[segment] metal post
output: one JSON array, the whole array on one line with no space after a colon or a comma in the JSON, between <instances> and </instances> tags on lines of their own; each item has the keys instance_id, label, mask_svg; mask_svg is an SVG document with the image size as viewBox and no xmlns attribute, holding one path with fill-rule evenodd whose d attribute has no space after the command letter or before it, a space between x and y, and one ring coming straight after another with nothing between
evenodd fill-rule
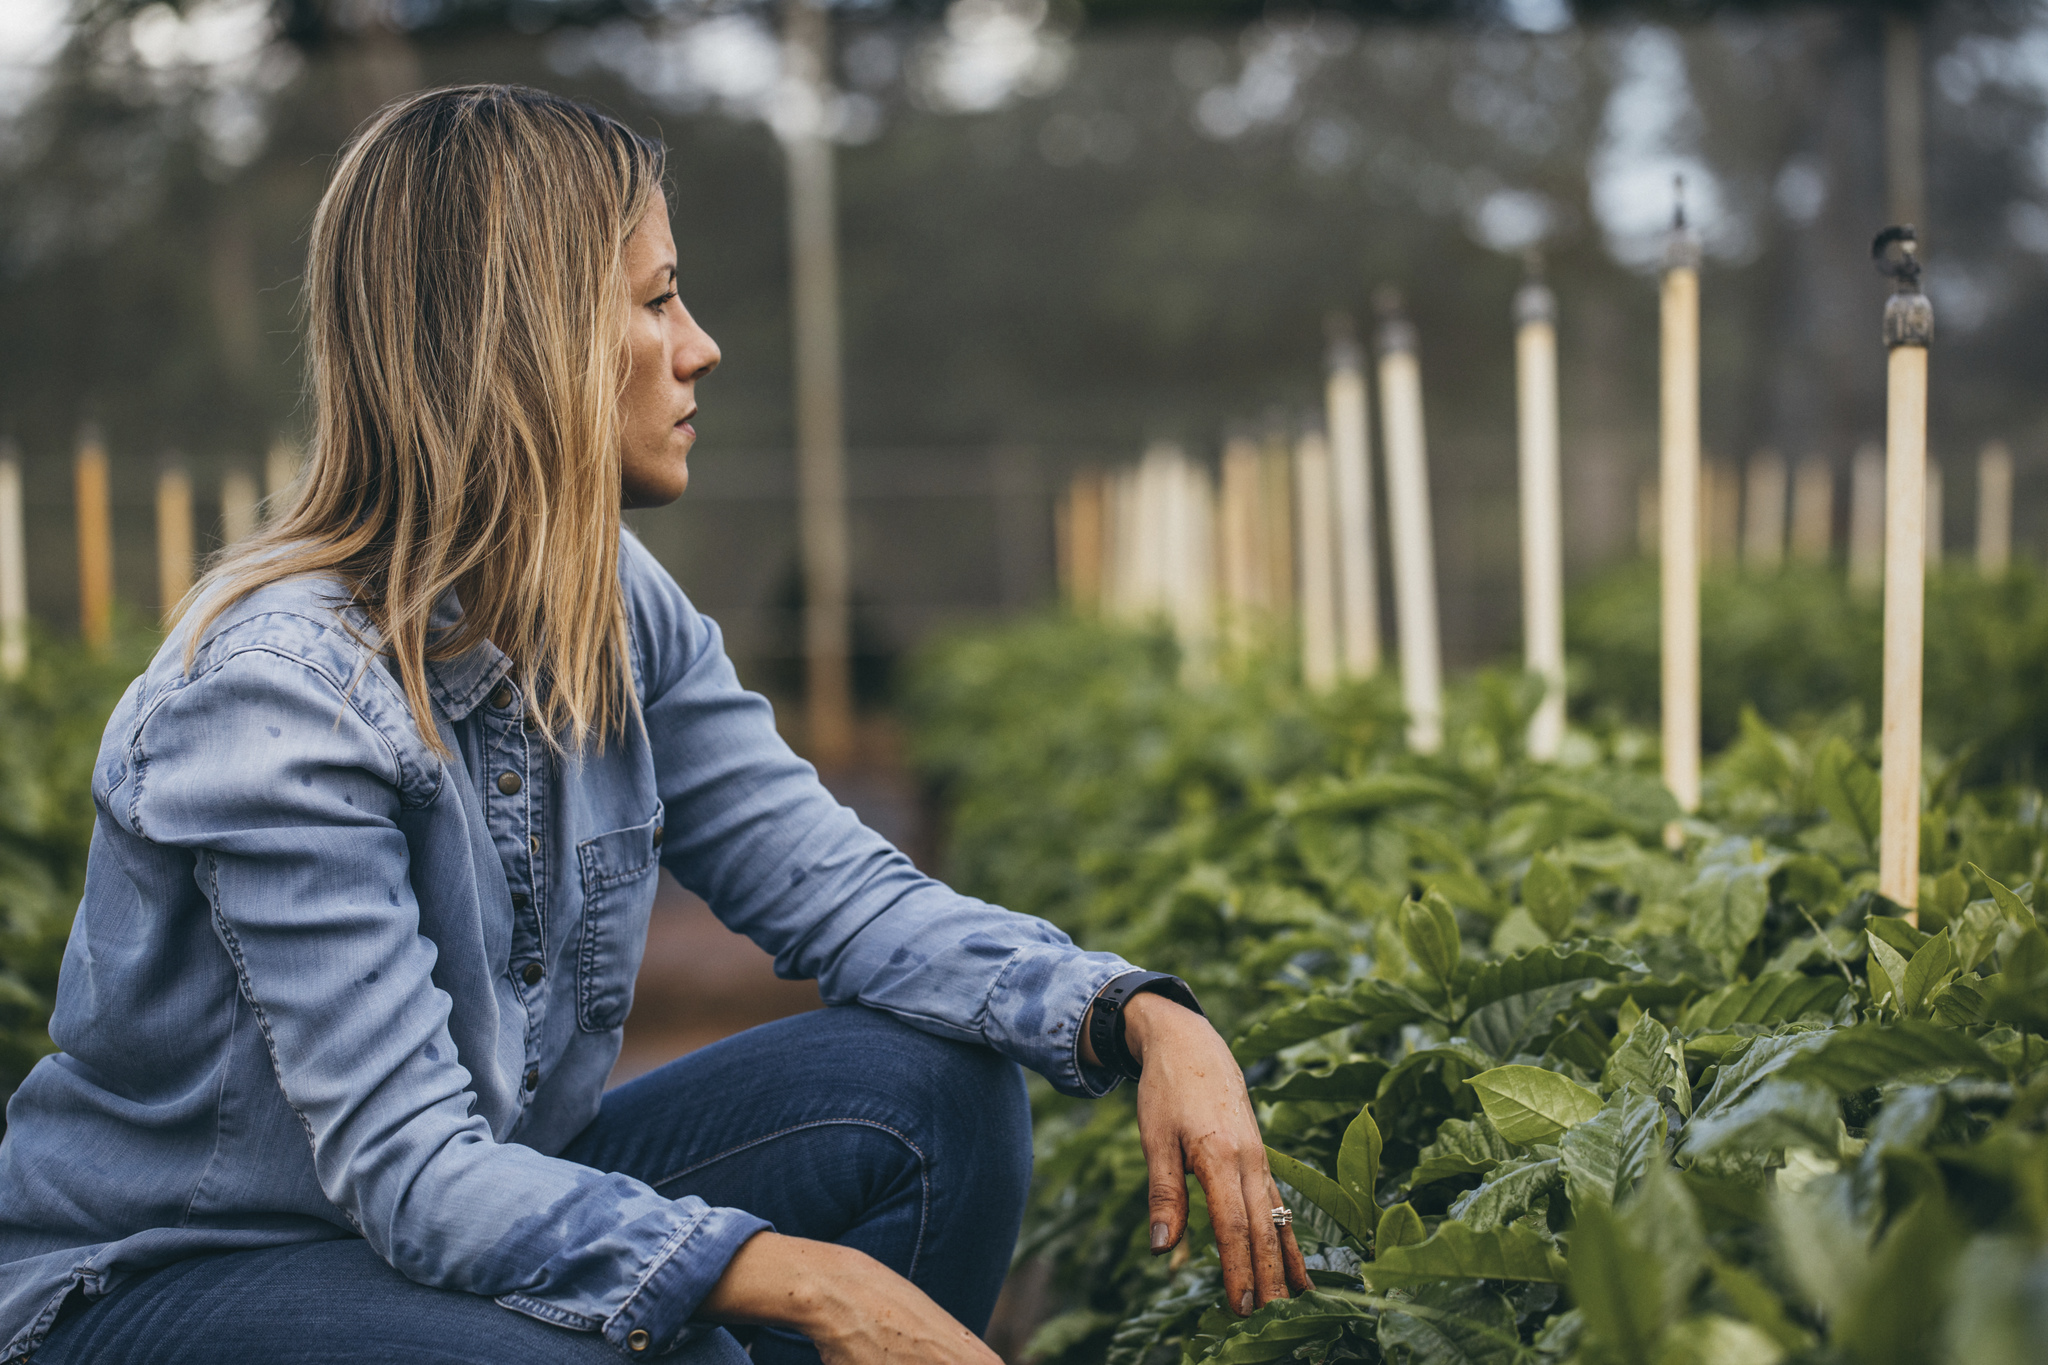
<instances>
[{"instance_id":1,"label":"metal post","mask_svg":"<svg viewBox=\"0 0 2048 1365\"><path fill-rule=\"evenodd\" d=\"M1919 286L1920 270L1913 227L1897 225L1878 235L1872 249L1880 268L1896 282L1883 314L1883 339L1888 350L1885 549L1879 891L1917 918L1923 679L1927 380L1933 321L1931 305ZM1897 258L1887 253L1894 244L1900 249Z\"/></svg>"}]
</instances>

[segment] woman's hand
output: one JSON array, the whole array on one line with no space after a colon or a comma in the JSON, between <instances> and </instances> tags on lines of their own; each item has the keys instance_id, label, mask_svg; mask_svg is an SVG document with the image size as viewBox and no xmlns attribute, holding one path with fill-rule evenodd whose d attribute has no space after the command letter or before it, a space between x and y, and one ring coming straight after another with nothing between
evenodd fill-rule
<instances>
[{"instance_id":1,"label":"woman's hand","mask_svg":"<svg viewBox=\"0 0 2048 1365\"><path fill-rule=\"evenodd\" d=\"M800 1332L816 1345L826 1365L1001 1365L1000 1357L910 1281L862 1252L828 1243L761 1232L747 1240L700 1307L704 1318L727 1323L777 1326Z\"/></svg>"},{"instance_id":2,"label":"woman's hand","mask_svg":"<svg viewBox=\"0 0 2048 1365\"><path fill-rule=\"evenodd\" d=\"M1270 1301L1309 1289L1308 1273L1291 1228L1275 1229L1270 1212L1282 1202L1267 1163L1265 1149L1241 1071L1222 1038L1205 1018L1153 992L1131 997L1124 1005L1127 1046L1143 1068L1137 1091L1139 1128L1149 1176L1152 1251L1156 1256L1170 1250L1185 1234L1188 1209L1185 1175L1192 1172L1205 1191L1223 1270L1226 1301L1241 1317ZM1082 1036L1085 1058L1098 1065L1084 1025Z\"/></svg>"}]
</instances>

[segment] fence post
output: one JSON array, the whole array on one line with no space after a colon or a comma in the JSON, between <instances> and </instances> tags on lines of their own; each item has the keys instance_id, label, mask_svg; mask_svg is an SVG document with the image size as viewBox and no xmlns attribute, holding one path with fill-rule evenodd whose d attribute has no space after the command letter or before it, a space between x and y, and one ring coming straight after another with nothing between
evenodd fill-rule
<instances>
[{"instance_id":1,"label":"fence post","mask_svg":"<svg viewBox=\"0 0 2048 1365\"><path fill-rule=\"evenodd\" d=\"M159 600L166 621L191 588L193 576L193 535L191 485L185 469L174 458L159 471L156 492L156 520Z\"/></svg>"},{"instance_id":2,"label":"fence post","mask_svg":"<svg viewBox=\"0 0 2048 1365\"><path fill-rule=\"evenodd\" d=\"M1852 466L1850 519L1849 582L1854 589L1869 591L1878 588L1883 581L1884 569L1886 478L1884 453L1875 443L1866 443L1857 450Z\"/></svg>"},{"instance_id":3,"label":"fence post","mask_svg":"<svg viewBox=\"0 0 2048 1365\"><path fill-rule=\"evenodd\" d=\"M1785 462L1775 451L1766 449L1753 456L1745 473L1742 561L1744 569L1764 573L1774 573L1782 566L1785 549L1787 474Z\"/></svg>"},{"instance_id":4,"label":"fence post","mask_svg":"<svg viewBox=\"0 0 2048 1365\"><path fill-rule=\"evenodd\" d=\"M1404 706L1408 715L1408 744L1418 753L1435 753L1442 741L1441 669L1431 517L1422 398L1415 326L1404 315L1399 294L1389 288L1380 292L1379 371L1384 446L1386 453L1390 525L1396 583L1397 625Z\"/></svg>"},{"instance_id":5,"label":"fence post","mask_svg":"<svg viewBox=\"0 0 2048 1365\"><path fill-rule=\"evenodd\" d=\"M1888 350L1884 604L1884 651L1882 697L1879 892L1907 910L1907 919L1917 922L1920 799L1927 472L1926 452L1927 378L1933 319L1931 305L1919 287L1920 270L1913 227L1903 225L1879 234L1872 248L1880 267L1896 284L1883 315L1883 339ZM1886 251L1895 243L1901 252L1895 260Z\"/></svg>"},{"instance_id":6,"label":"fence post","mask_svg":"<svg viewBox=\"0 0 2048 1365\"><path fill-rule=\"evenodd\" d=\"M1682 204L1675 215L1660 292L1660 469L1661 511L1662 761L1664 782L1684 812L1696 811L1700 794L1700 644L1699 635L1700 527L1699 384L1699 247L1685 226Z\"/></svg>"},{"instance_id":7,"label":"fence post","mask_svg":"<svg viewBox=\"0 0 2048 1365\"><path fill-rule=\"evenodd\" d=\"M234 468L223 476L220 495L221 507L221 536L224 545L237 544L255 532L258 523L259 503L256 482L246 470Z\"/></svg>"},{"instance_id":8,"label":"fence post","mask_svg":"<svg viewBox=\"0 0 2048 1365\"><path fill-rule=\"evenodd\" d=\"M1826 460L1816 455L1802 460L1793 483L1792 496L1791 555L1801 562L1826 564L1831 556L1834 507L1834 474Z\"/></svg>"},{"instance_id":9,"label":"fence post","mask_svg":"<svg viewBox=\"0 0 2048 1365\"><path fill-rule=\"evenodd\" d=\"M25 671L28 658L25 532L22 483L18 456L12 442L0 442L0 679L17 679Z\"/></svg>"},{"instance_id":10,"label":"fence post","mask_svg":"<svg viewBox=\"0 0 2048 1365\"><path fill-rule=\"evenodd\" d=\"M74 476L79 569L81 637L92 649L103 651L110 647L112 639L113 559L108 461L97 427L89 425L82 431L75 461Z\"/></svg>"},{"instance_id":11,"label":"fence post","mask_svg":"<svg viewBox=\"0 0 2048 1365\"><path fill-rule=\"evenodd\" d=\"M1296 542L1299 586L1298 605L1302 673L1305 685L1313 691L1328 691L1338 679L1337 618L1334 532L1330 451L1321 428L1312 426L1303 428L1295 444Z\"/></svg>"},{"instance_id":12,"label":"fence post","mask_svg":"<svg viewBox=\"0 0 2048 1365\"><path fill-rule=\"evenodd\" d=\"M1377 571L1373 530L1367 390L1361 350L1352 333L1350 318L1340 315L1331 319L1325 404L1338 544L1338 597L1340 604L1343 672L1354 679L1376 675L1380 662Z\"/></svg>"},{"instance_id":13,"label":"fence post","mask_svg":"<svg viewBox=\"0 0 2048 1365\"><path fill-rule=\"evenodd\" d=\"M1565 695L1560 445L1554 294L1533 272L1515 296L1518 445L1520 487L1525 668L1544 680L1545 694L1531 719L1527 741L1529 756L1543 761L1557 758L1565 734Z\"/></svg>"},{"instance_id":14,"label":"fence post","mask_svg":"<svg viewBox=\"0 0 2048 1365\"><path fill-rule=\"evenodd\" d=\"M1991 441L1982 448L1978 463L1977 561L1980 574L1989 577L2002 576L2009 568L2012 522L2013 467L2010 451L2002 441Z\"/></svg>"}]
</instances>

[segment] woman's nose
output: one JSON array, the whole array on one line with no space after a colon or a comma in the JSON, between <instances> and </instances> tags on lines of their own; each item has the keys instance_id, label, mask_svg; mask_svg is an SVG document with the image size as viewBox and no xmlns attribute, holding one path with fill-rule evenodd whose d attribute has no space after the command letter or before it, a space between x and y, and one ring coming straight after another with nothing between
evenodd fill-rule
<instances>
[{"instance_id":1,"label":"woman's nose","mask_svg":"<svg viewBox=\"0 0 2048 1365\"><path fill-rule=\"evenodd\" d=\"M685 382L692 382L709 374L721 361L723 355L714 339L686 315L686 333L675 354L675 366L677 377Z\"/></svg>"}]
</instances>

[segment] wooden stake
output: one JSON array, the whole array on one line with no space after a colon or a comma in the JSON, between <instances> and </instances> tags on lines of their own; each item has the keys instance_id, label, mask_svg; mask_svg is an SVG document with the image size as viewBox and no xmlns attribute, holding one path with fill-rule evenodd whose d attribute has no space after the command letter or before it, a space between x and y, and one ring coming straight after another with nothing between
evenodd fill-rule
<instances>
[{"instance_id":1,"label":"wooden stake","mask_svg":"<svg viewBox=\"0 0 2048 1365\"><path fill-rule=\"evenodd\" d=\"M1089 615L1101 613L1103 592L1104 501L1103 476L1093 469L1074 474L1059 510L1056 532L1058 536L1063 590L1070 608Z\"/></svg>"},{"instance_id":2,"label":"wooden stake","mask_svg":"<svg viewBox=\"0 0 2048 1365\"><path fill-rule=\"evenodd\" d=\"M191 484L183 466L173 463L159 471L156 493L156 518L159 602L166 621L191 588L193 579L194 547Z\"/></svg>"},{"instance_id":3,"label":"wooden stake","mask_svg":"<svg viewBox=\"0 0 2048 1365\"><path fill-rule=\"evenodd\" d=\"M1699 247L1684 227L1681 215L1671 240L1660 298L1660 411L1662 722L1663 779L1684 812L1696 811L1700 796L1700 729L1699 556L1700 510L1699 402Z\"/></svg>"},{"instance_id":4,"label":"wooden stake","mask_svg":"<svg viewBox=\"0 0 2048 1365\"><path fill-rule=\"evenodd\" d=\"M2003 576L2009 569L2012 521L2013 466L2010 452L2003 442L1993 441L1986 444L1980 453L1978 464L1977 560L1979 572L1987 577Z\"/></svg>"},{"instance_id":5,"label":"wooden stake","mask_svg":"<svg viewBox=\"0 0 2048 1365\"><path fill-rule=\"evenodd\" d=\"M1260 505L1265 526L1264 537L1265 559L1264 577L1268 608L1276 626L1291 619L1296 609L1295 576L1296 570L1294 473L1292 452L1285 431L1276 425L1269 430L1262 448Z\"/></svg>"},{"instance_id":6,"label":"wooden stake","mask_svg":"<svg viewBox=\"0 0 2048 1365\"><path fill-rule=\"evenodd\" d=\"M1554 293L1534 277L1520 288L1515 298L1517 398L1525 668L1545 681L1545 694L1530 722L1527 744L1530 757L1545 761L1557 758L1565 735L1565 697L1560 446Z\"/></svg>"},{"instance_id":7,"label":"wooden stake","mask_svg":"<svg viewBox=\"0 0 2048 1365\"><path fill-rule=\"evenodd\" d=\"M0 679L17 679L25 672L28 660L25 524L20 464L12 443L0 443Z\"/></svg>"},{"instance_id":8,"label":"wooden stake","mask_svg":"<svg viewBox=\"0 0 2048 1365\"><path fill-rule=\"evenodd\" d=\"M1380 627L1369 452L1368 398L1361 349L1353 337L1349 318L1338 317L1331 322L1325 408L1332 467L1332 490L1335 501L1338 554L1338 596L1341 624L1343 673L1360 680L1375 675L1380 667Z\"/></svg>"},{"instance_id":9,"label":"wooden stake","mask_svg":"<svg viewBox=\"0 0 2048 1365\"><path fill-rule=\"evenodd\" d=\"M1398 294L1385 290L1381 298L1379 379L1396 594L1397 628L1403 699L1408 718L1408 744L1417 753L1435 753L1442 741L1441 669L1432 530L1421 385L1414 327L1403 314Z\"/></svg>"},{"instance_id":10,"label":"wooden stake","mask_svg":"<svg viewBox=\"0 0 2048 1365\"><path fill-rule=\"evenodd\" d=\"M281 437L272 443L266 455L264 470L265 480L264 511L266 520L275 520L284 510L288 497L301 469L302 459L300 451L289 441Z\"/></svg>"},{"instance_id":11,"label":"wooden stake","mask_svg":"<svg viewBox=\"0 0 2048 1365\"><path fill-rule=\"evenodd\" d=\"M1820 457L1811 456L1801 461L1793 484L1792 501L1791 554L1801 563L1827 564L1831 555L1834 507L1834 474L1827 462Z\"/></svg>"},{"instance_id":12,"label":"wooden stake","mask_svg":"<svg viewBox=\"0 0 2048 1365\"><path fill-rule=\"evenodd\" d=\"M830 98L830 19L817 0L784 0L785 60L804 107L780 129L786 160L789 204L800 533L805 588L806 726L809 754L822 767L844 767L854 757L855 737L851 672L850 557L847 503L834 152L824 122Z\"/></svg>"},{"instance_id":13,"label":"wooden stake","mask_svg":"<svg viewBox=\"0 0 2048 1365\"><path fill-rule=\"evenodd\" d=\"M1893 272L1898 286L1885 308L1883 334L1888 351L1884 607L1879 868L1879 892L1907 910L1915 922L1919 880L1923 651L1928 357L1933 327L1932 306L1919 290L1919 270L1912 228L1892 228L1879 236L1874 249L1883 265L1886 246L1897 242L1903 254Z\"/></svg>"},{"instance_id":14,"label":"wooden stake","mask_svg":"<svg viewBox=\"0 0 2048 1365\"><path fill-rule=\"evenodd\" d=\"M1701 560L1703 565L1727 566L1735 563L1739 552L1741 532L1741 483L1735 471L1724 461L1704 458L1701 464Z\"/></svg>"},{"instance_id":15,"label":"wooden stake","mask_svg":"<svg viewBox=\"0 0 2048 1365\"><path fill-rule=\"evenodd\" d=\"M1260 507L1260 458L1257 447L1240 435L1227 440L1223 454L1218 527L1218 546L1226 632L1234 650L1248 648L1262 627L1265 615L1263 529Z\"/></svg>"},{"instance_id":16,"label":"wooden stake","mask_svg":"<svg viewBox=\"0 0 2048 1365\"><path fill-rule=\"evenodd\" d=\"M106 454L96 429L88 427L81 437L75 463L75 492L79 565L81 636L90 647L104 652L112 644L113 566L109 473Z\"/></svg>"},{"instance_id":17,"label":"wooden stake","mask_svg":"<svg viewBox=\"0 0 2048 1365\"><path fill-rule=\"evenodd\" d=\"M1774 573L1782 566L1785 550L1787 475L1785 462L1775 451L1761 450L1750 460L1745 476L1742 563L1747 570L1759 573Z\"/></svg>"},{"instance_id":18,"label":"wooden stake","mask_svg":"<svg viewBox=\"0 0 2048 1365\"><path fill-rule=\"evenodd\" d=\"M1214 552L1216 543L1214 496L1209 476L1175 447L1171 466L1168 586L1175 631L1181 647L1182 681L1192 684L1208 680L1214 673L1216 621Z\"/></svg>"},{"instance_id":19,"label":"wooden stake","mask_svg":"<svg viewBox=\"0 0 2048 1365\"><path fill-rule=\"evenodd\" d=\"M1944 483L1941 465L1930 459L1926 463L1924 507L1924 562L1929 569L1938 568L1942 562L1945 550L1943 517L1944 511Z\"/></svg>"},{"instance_id":20,"label":"wooden stake","mask_svg":"<svg viewBox=\"0 0 2048 1365\"><path fill-rule=\"evenodd\" d=\"M1875 591L1883 581L1884 562L1886 485L1884 453L1876 444L1866 444L1858 449L1852 465L1850 514L1849 581L1852 587L1864 591Z\"/></svg>"},{"instance_id":21,"label":"wooden stake","mask_svg":"<svg viewBox=\"0 0 2048 1365\"><path fill-rule=\"evenodd\" d=\"M1304 683L1313 691L1327 691L1337 683L1339 672L1336 590L1335 513L1333 506L1331 460L1328 444L1320 428L1307 428L1300 435L1294 448L1297 538L1301 664Z\"/></svg>"},{"instance_id":22,"label":"wooden stake","mask_svg":"<svg viewBox=\"0 0 2048 1365\"><path fill-rule=\"evenodd\" d=\"M258 525L258 496L255 481L246 470L237 468L229 471L223 478L221 488L221 532L223 545L235 545L253 534Z\"/></svg>"}]
</instances>

